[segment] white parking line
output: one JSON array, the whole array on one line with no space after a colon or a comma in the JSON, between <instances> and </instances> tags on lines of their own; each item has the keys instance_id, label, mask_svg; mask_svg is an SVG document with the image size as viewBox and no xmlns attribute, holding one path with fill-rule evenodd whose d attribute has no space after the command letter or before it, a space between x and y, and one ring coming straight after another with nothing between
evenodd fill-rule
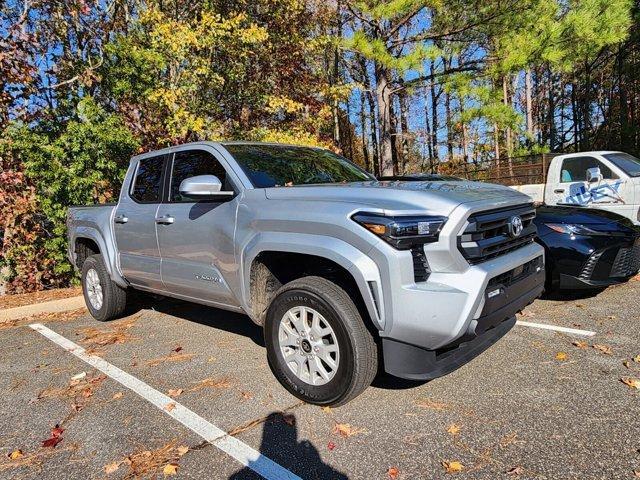
<instances>
[{"instance_id":1,"label":"white parking line","mask_svg":"<svg viewBox=\"0 0 640 480\"><path fill-rule=\"evenodd\" d=\"M299 477L234 437L230 436L222 430L166 395L156 390L144 382L113 365L99 357L86 353L85 349L41 324L36 323L29 326L36 331L93 367L99 370L159 408L162 412L172 417L213 445L266 479L273 480L287 479L294 480L301 480ZM176 405L167 411L166 407L171 404Z\"/></svg>"},{"instance_id":2,"label":"white parking line","mask_svg":"<svg viewBox=\"0 0 640 480\"><path fill-rule=\"evenodd\" d=\"M558 326L545 324L535 323L523 321L517 321L516 324L518 325L530 327L557 331L565 333L590 337L596 335L596 332L592 331L576 329Z\"/></svg>"}]
</instances>

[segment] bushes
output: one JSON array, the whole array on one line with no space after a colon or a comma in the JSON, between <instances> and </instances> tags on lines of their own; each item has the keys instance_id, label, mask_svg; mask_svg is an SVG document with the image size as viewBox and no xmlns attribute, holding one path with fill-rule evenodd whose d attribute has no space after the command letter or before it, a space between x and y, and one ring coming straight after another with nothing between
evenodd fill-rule
<instances>
[{"instance_id":1,"label":"bushes","mask_svg":"<svg viewBox=\"0 0 640 480\"><path fill-rule=\"evenodd\" d=\"M67 259L66 234L66 211L68 206L110 201L117 197L121 181L131 156L138 148L138 142L117 115L107 113L90 98L84 98L78 105L76 118L68 122L59 131L36 130L23 125L12 124L3 133L0 142L0 155L3 169L0 190L0 213L4 238L0 265L7 292L30 291L69 283L73 276L73 269Z\"/></svg>"}]
</instances>

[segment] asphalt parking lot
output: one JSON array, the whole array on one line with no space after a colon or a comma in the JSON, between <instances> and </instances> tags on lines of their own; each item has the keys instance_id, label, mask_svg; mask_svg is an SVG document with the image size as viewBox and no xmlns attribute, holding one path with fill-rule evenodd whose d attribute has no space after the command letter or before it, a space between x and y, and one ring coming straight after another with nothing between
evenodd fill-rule
<instances>
[{"instance_id":1,"label":"asphalt parking lot","mask_svg":"<svg viewBox=\"0 0 640 480\"><path fill-rule=\"evenodd\" d=\"M177 478L259 478L256 471L273 478L351 479L466 478L640 478L640 391L622 382L640 378L640 281L632 281L588 298L538 300L524 311L519 320L577 330L570 333L519 325L490 350L454 373L428 383L416 384L381 375L361 397L336 410L303 404L280 387L267 367L261 331L245 317L214 309L166 300L142 309L121 320L100 324L81 311L39 316L4 325L0 353L0 454L0 479L149 478L173 475Z\"/></svg>"}]
</instances>

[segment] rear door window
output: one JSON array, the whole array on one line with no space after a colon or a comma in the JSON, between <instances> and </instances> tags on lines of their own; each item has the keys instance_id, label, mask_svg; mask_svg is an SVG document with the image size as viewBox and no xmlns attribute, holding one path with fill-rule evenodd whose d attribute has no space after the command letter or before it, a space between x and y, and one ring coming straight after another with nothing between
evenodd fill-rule
<instances>
[{"instance_id":1,"label":"rear door window","mask_svg":"<svg viewBox=\"0 0 640 480\"><path fill-rule=\"evenodd\" d=\"M163 171L165 155L159 156L140 159L132 189L130 194L133 199L140 203L160 203Z\"/></svg>"}]
</instances>

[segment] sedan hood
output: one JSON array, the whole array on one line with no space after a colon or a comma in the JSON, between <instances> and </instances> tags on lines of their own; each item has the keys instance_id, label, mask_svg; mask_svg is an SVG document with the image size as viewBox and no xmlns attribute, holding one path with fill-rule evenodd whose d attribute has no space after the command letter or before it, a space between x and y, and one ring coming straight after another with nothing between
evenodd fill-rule
<instances>
[{"instance_id":1,"label":"sedan hood","mask_svg":"<svg viewBox=\"0 0 640 480\"><path fill-rule=\"evenodd\" d=\"M640 227L635 226L629 219L613 212L591 208L552 206L542 206L537 209L535 220L536 224L543 223L569 224L589 226L592 230L604 232L612 232L627 233L634 232L640 236Z\"/></svg>"},{"instance_id":2,"label":"sedan hood","mask_svg":"<svg viewBox=\"0 0 640 480\"><path fill-rule=\"evenodd\" d=\"M386 210L420 209L431 210L439 214L447 214L460 204L483 201L488 202L490 208L519 201L526 203L531 201L530 197L507 187L477 182L459 181L372 181L340 184L311 185L271 188L265 190L268 199L282 199L336 201L370 205Z\"/></svg>"}]
</instances>

